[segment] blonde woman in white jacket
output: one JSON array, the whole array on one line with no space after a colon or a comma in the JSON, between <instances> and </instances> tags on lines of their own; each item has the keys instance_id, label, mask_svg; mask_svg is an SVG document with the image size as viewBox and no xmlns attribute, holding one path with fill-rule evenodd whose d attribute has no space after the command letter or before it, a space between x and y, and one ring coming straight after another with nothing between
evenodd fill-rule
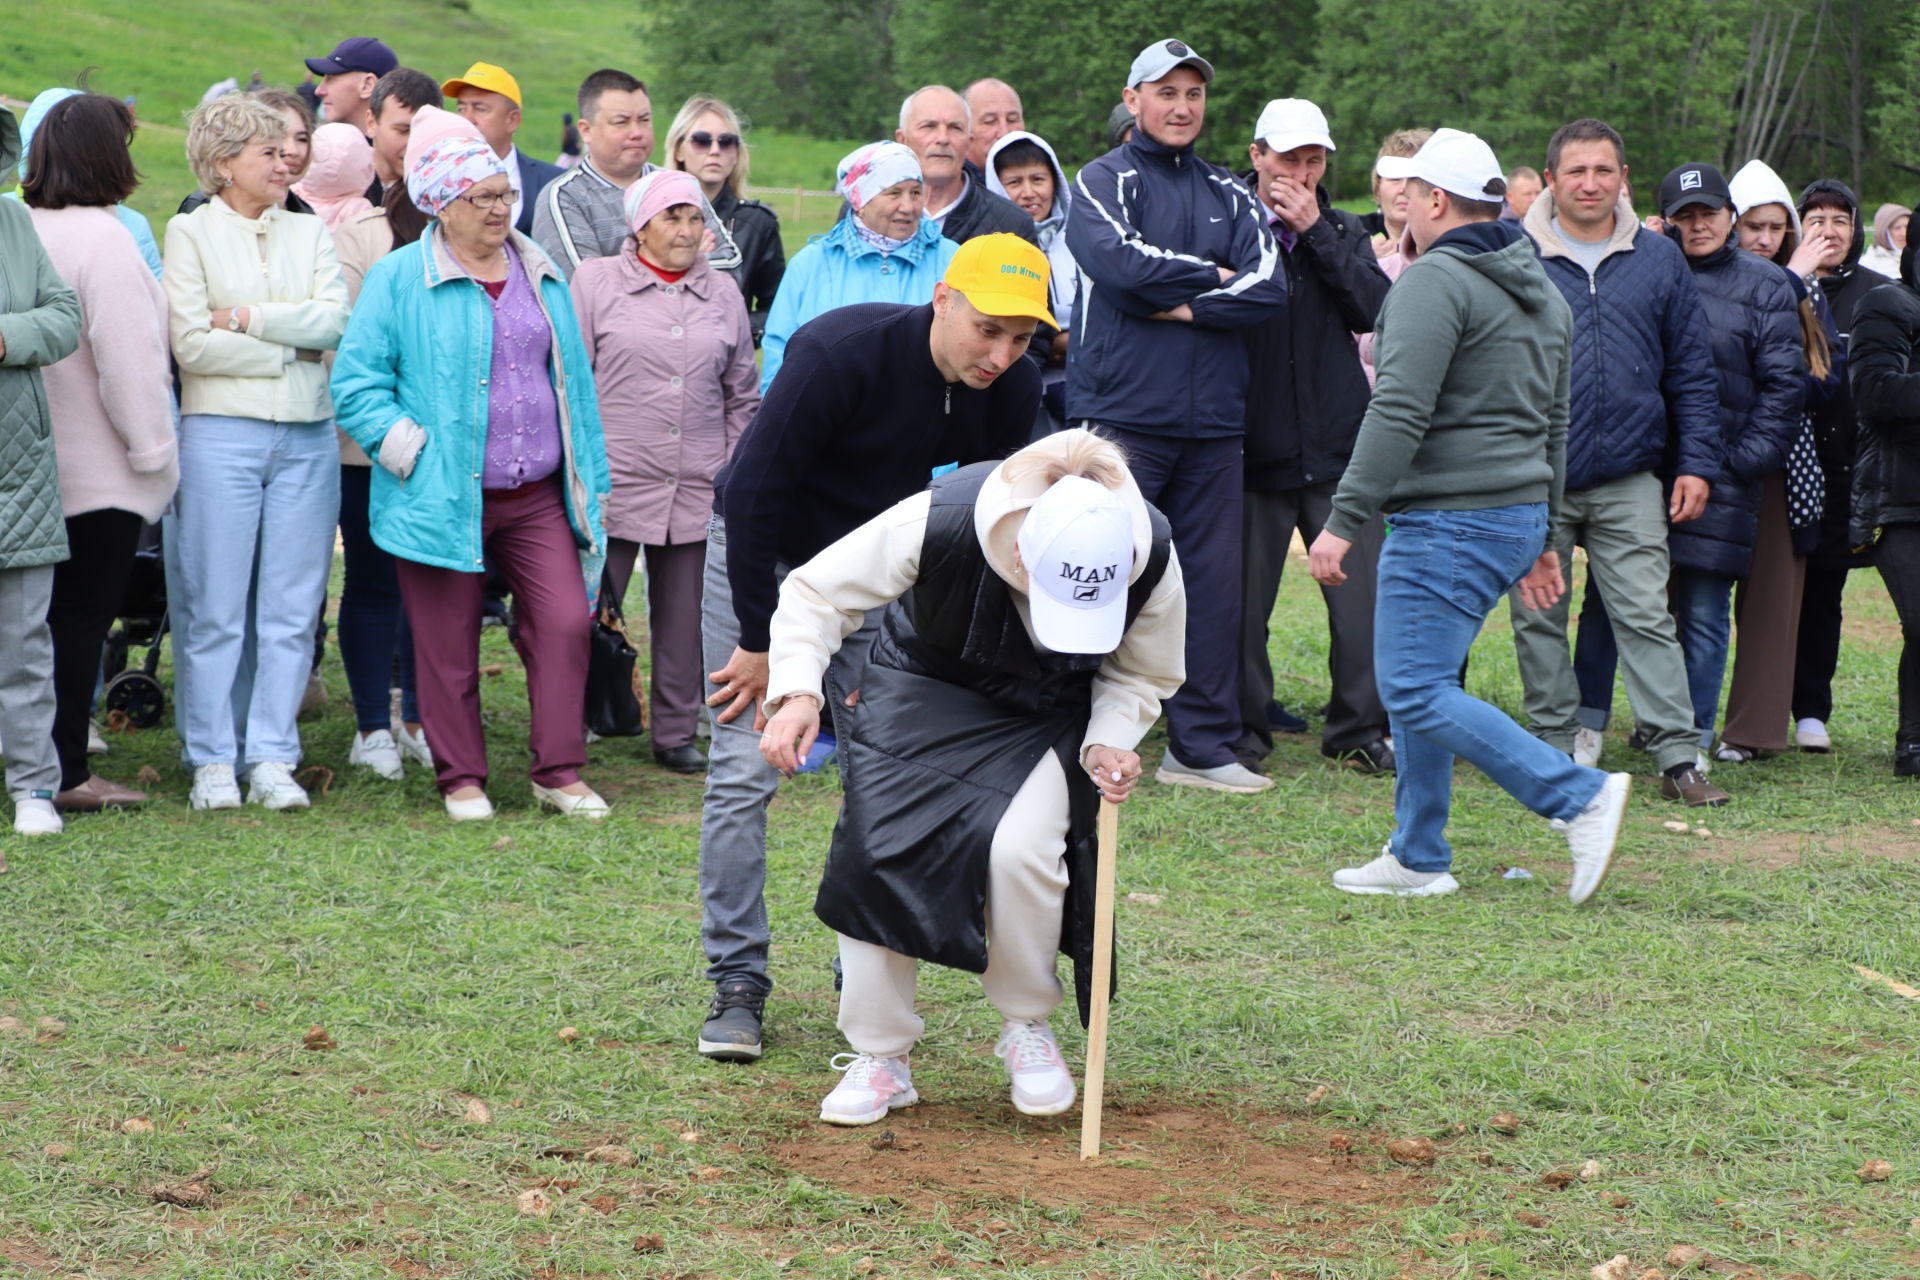
<instances>
[{"instance_id":1,"label":"blonde woman in white jacket","mask_svg":"<svg viewBox=\"0 0 1920 1280\"><path fill-rule=\"evenodd\" d=\"M339 501L338 456L322 352L335 347L348 319L347 295L324 222L283 208L291 168L282 147L287 125L283 116L250 96L233 94L202 105L189 121L188 160L210 200L167 224L163 284L169 304L170 339L181 377L180 486L176 502L177 578L169 578L169 594L190 600L184 632L175 637L177 722L194 779L190 802L197 809L239 807L236 765L247 770L250 802L275 810L309 804L292 775L301 750L295 720L311 664L312 638L324 597ZM254 671L250 695L236 707L233 694L250 657Z\"/></svg>"}]
</instances>

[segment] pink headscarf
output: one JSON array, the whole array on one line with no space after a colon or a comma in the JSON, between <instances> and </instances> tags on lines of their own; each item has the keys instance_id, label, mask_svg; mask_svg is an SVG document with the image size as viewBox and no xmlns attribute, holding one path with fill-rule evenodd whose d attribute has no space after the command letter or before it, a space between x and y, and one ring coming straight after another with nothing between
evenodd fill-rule
<instances>
[{"instance_id":1,"label":"pink headscarf","mask_svg":"<svg viewBox=\"0 0 1920 1280\"><path fill-rule=\"evenodd\" d=\"M837 166L836 183L856 214L874 196L904 181L922 179L919 159L911 149L898 142L882 141L864 145L845 156Z\"/></svg>"},{"instance_id":2,"label":"pink headscarf","mask_svg":"<svg viewBox=\"0 0 1920 1280\"><path fill-rule=\"evenodd\" d=\"M375 172L372 148L358 128L343 121L320 126L312 135L312 160L306 174L293 190L319 214L330 229L372 207L364 193L373 181Z\"/></svg>"},{"instance_id":3,"label":"pink headscarf","mask_svg":"<svg viewBox=\"0 0 1920 1280\"><path fill-rule=\"evenodd\" d=\"M629 226L636 237L654 216L672 207L683 204L703 207L703 191L697 179L686 171L656 169L628 187L623 202L623 210Z\"/></svg>"},{"instance_id":4,"label":"pink headscarf","mask_svg":"<svg viewBox=\"0 0 1920 1280\"><path fill-rule=\"evenodd\" d=\"M422 106L414 116L406 153L406 180L409 197L424 212L437 218L449 203L479 183L499 174L508 177L512 190L518 190L517 173L484 139L475 126L463 118L430 106Z\"/></svg>"}]
</instances>

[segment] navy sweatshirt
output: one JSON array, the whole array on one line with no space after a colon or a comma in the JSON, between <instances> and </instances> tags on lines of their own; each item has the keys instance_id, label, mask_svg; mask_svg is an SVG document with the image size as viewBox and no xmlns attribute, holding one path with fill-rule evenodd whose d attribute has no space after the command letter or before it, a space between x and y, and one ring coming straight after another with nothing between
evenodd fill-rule
<instances>
[{"instance_id":1,"label":"navy sweatshirt","mask_svg":"<svg viewBox=\"0 0 1920 1280\"><path fill-rule=\"evenodd\" d=\"M929 350L933 306L868 303L837 307L802 326L789 341L785 361L729 461L716 478L715 510L726 522L728 574L743 650L764 653L769 647L769 621L777 603L776 564L795 566L928 484L936 469L1003 458L1028 442L1038 410L1042 379L1031 361L1018 360L984 391L944 380Z\"/></svg>"}]
</instances>

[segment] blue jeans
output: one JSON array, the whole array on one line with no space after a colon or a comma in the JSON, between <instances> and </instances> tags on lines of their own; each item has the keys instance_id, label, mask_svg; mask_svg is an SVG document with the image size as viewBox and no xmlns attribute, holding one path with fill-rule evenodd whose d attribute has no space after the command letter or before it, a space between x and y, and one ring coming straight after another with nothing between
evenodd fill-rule
<instances>
[{"instance_id":1,"label":"blue jeans","mask_svg":"<svg viewBox=\"0 0 1920 1280\"><path fill-rule=\"evenodd\" d=\"M339 525L344 564L343 587L338 608L338 642L360 732L383 730L390 726L390 689L396 685L402 692L401 720L407 723L419 723L412 638L402 604L394 557L373 543L369 520L370 467L341 464L339 471L341 496Z\"/></svg>"},{"instance_id":2,"label":"blue jeans","mask_svg":"<svg viewBox=\"0 0 1920 1280\"><path fill-rule=\"evenodd\" d=\"M1602 772L1574 765L1570 757L1526 731L1500 710L1463 692L1460 668L1487 615L1531 567L1545 546L1548 521L1545 503L1482 510L1404 512L1388 517L1389 532L1380 558L1375 633L1375 676L1393 728L1396 754L1396 829L1388 847L1406 868L1424 873L1448 870L1452 852L1445 837L1455 756L1466 758L1528 809L1545 817L1572 820L1592 801L1606 778Z\"/></svg>"},{"instance_id":3,"label":"blue jeans","mask_svg":"<svg viewBox=\"0 0 1920 1280\"><path fill-rule=\"evenodd\" d=\"M761 757L754 722L756 708L747 710L726 725L713 720L701 824L698 879L703 908L702 937L711 982L746 979L767 990L772 986L767 971L769 928L764 893L766 870L766 810L782 779ZM707 673L726 667L739 643L739 627L732 603L723 519L715 515L709 522L702 600L702 647ZM860 628L847 637L829 664L824 695L829 717L843 707L845 698L859 688L882 610L872 610ZM776 577L783 579L789 566L775 566ZM708 697L715 687L703 681Z\"/></svg>"},{"instance_id":4,"label":"blue jeans","mask_svg":"<svg viewBox=\"0 0 1920 1280\"><path fill-rule=\"evenodd\" d=\"M1736 576L1677 565L1671 571L1668 596L1685 661L1689 695L1700 750L1707 751L1712 745L1729 650L1732 595ZM1574 657L1575 674L1581 690L1580 721L1585 727L1605 729L1618 655L1617 647L1603 599L1590 583L1581 617Z\"/></svg>"},{"instance_id":5,"label":"blue jeans","mask_svg":"<svg viewBox=\"0 0 1920 1280\"><path fill-rule=\"evenodd\" d=\"M188 765L294 763L301 758L296 716L312 665L314 634L325 594L339 509L338 448L330 423L278 423L211 415L186 415L180 433L180 484L175 503L179 582L169 581L191 602L185 626L176 633L176 716ZM240 725L232 697L249 655L255 676Z\"/></svg>"}]
</instances>

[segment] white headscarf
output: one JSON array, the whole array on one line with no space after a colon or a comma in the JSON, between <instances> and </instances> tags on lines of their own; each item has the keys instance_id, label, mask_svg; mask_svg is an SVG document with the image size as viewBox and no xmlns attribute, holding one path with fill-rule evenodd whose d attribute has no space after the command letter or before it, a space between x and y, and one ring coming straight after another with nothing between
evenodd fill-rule
<instances>
[{"instance_id":1,"label":"white headscarf","mask_svg":"<svg viewBox=\"0 0 1920 1280\"><path fill-rule=\"evenodd\" d=\"M858 213L870 199L899 183L923 178L919 161L913 150L898 142L884 141L864 145L850 153L840 161L836 173L836 184L848 201L854 212Z\"/></svg>"}]
</instances>

